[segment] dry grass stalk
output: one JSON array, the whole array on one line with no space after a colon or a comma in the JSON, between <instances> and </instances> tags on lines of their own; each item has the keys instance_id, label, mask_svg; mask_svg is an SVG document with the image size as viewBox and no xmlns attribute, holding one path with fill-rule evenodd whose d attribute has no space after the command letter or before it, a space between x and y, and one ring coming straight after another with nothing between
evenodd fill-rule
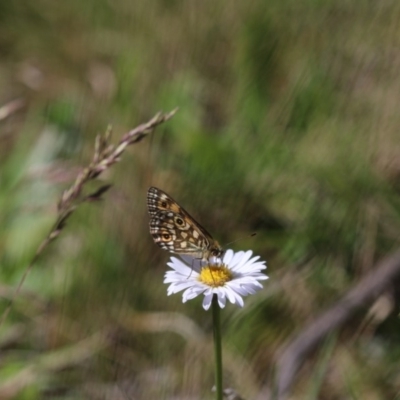
<instances>
[{"instance_id":1,"label":"dry grass stalk","mask_svg":"<svg viewBox=\"0 0 400 400\"><path fill-rule=\"evenodd\" d=\"M91 164L80 172L71 187L63 192L58 203L56 221L49 233L39 246L33 258L27 267L14 293L2 315L0 321L0 328L7 317L9 313L13 303L30 271L43 251L61 232L65 226L66 222L80 204L87 202L91 202L101 200L102 196L111 186L110 184L104 185L88 195L82 196L82 192L85 184L92 180L94 180L102 173L120 160L123 153L129 145L139 142L152 132L159 125L167 121L175 115L177 109L166 114L158 113L149 121L138 126L124 135L116 145L110 144L112 130L109 126L104 135L99 135L96 137L94 154Z\"/></svg>"}]
</instances>

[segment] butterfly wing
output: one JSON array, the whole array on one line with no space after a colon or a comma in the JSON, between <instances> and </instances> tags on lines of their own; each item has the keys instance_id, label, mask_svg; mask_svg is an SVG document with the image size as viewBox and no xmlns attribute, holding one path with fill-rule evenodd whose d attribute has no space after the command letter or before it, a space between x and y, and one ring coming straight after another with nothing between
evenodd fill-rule
<instances>
[{"instance_id":1,"label":"butterfly wing","mask_svg":"<svg viewBox=\"0 0 400 400\"><path fill-rule=\"evenodd\" d=\"M150 187L147 196L148 211L150 216L150 232L156 244L160 246L162 249L167 250L173 253L188 254L196 258L202 258L209 253L209 249L215 242L210 234L185 210L170 196L158 188Z\"/></svg>"}]
</instances>

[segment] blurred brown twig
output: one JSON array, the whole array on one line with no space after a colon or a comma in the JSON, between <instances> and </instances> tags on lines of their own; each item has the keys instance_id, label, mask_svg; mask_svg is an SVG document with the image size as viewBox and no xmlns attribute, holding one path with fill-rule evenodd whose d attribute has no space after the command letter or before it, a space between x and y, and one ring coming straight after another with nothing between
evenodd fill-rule
<instances>
[{"instance_id":1,"label":"blurred brown twig","mask_svg":"<svg viewBox=\"0 0 400 400\"><path fill-rule=\"evenodd\" d=\"M394 281L400 277L400 250L380 262L376 267L357 284L341 299L332 307L325 312L318 318L307 326L303 330L296 338L292 340L281 354L277 362L277 367L276 386L277 392L276 399L283 400L287 398L290 389L297 373L306 357L317 345L323 338L349 320L358 309L371 303L380 295L392 285Z\"/></svg>"},{"instance_id":2,"label":"blurred brown twig","mask_svg":"<svg viewBox=\"0 0 400 400\"><path fill-rule=\"evenodd\" d=\"M21 98L17 98L17 99L11 101L4 105L0 107L0 121L5 119L7 118L25 106L25 100Z\"/></svg>"},{"instance_id":3,"label":"blurred brown twig","mask_svg":"<svg viewBox=\"0 0 400 400\"><path fill-rule=\"evenodd\" d=\"M112 130L109 126L104 135L99 135L96 137L94 154L91 164L80 172L71 187L63 192L57 206L57 215L56 220L49 233L39 246L33 258L27 267L14 293L2 315L0 321L0 328L9 313L13 303L31 269L45 248L60 234L68 219L81 203L90 202L101 200L102 195L112 186L109 184L103 185L95 191L87 195L82 195L84 185L90 181L95 179L102 173L120 160L122 154L129 145L136 143L140 141L149 134L159 125L167 121L175 115L177 108L169 113L158 113L149 121L138 126L124 135L116 146L110 143Z\"/></svg>"}]
</instances>

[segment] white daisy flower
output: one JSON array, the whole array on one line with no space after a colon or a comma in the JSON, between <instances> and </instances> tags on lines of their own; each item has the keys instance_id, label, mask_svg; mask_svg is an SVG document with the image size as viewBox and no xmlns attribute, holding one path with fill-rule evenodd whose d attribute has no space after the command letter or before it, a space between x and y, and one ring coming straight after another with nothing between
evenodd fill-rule
<instances>
[{"instance_id":1,"label":"white daisy flower","mask_svg":"<svg viewBox=\"0 0 400 400\"><path fill-rule=\"evenodd\" d=\"M251 250L234 253L233 250L227 250L219 264L210 263L202 266L200 260L185 256L180 259L172 257L167 264L172 270L167 271L165 275L164 283L170 284L167 290L167 294L170 295L184 290L183 295L183 303L194 298L203 293L204 294L203 307L206 311L210 308L214 294L218 295L218 302L220 307L224 309L227 299L233 304L243 307L244 303L242 297L255 292L263 288L262 284L258 281L269 279L266 275L260 271L266 268L265 261L258 261L260 257L258 256L251 258L253 253Z\"/></svg>"}]
</instances>

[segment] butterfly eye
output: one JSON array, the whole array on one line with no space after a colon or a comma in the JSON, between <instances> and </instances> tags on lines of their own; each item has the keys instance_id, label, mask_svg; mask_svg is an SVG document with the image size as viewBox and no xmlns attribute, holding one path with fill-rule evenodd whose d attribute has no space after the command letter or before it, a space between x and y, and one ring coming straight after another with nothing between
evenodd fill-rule
<instances>
[{"instance_id":1,"label":"butterfly eye","mask_svg":"<svg viewBox=\"0 0 400 400\"><path fill-rule=\"evenodd\" d=\"M175 219L175 221L178 225L182 226L180 225L183 225L183 220L182 219L178 217L178 218Z\"/></svg>"},{"instance_id":2,"label":"butterfly eye","mask_svg":"<svg viewBox=\"0 0 400 400\"><path fill-rule=\"evenodd\" d=\"M217 249L215 249L211 251L211 255L214 257L220 257L222 255L222 251Z\"/></svg>"},{"instance_id":3,"label":"butterfly eye","mask_svg":"<svg viewBox=\"0 0 400 400\"><path fill-rule=\"evenodd\" d=\"M164 240L169 240L170 239L170 235L168 234L164 234L163 236Z\"/></svg>"},{"instance_id":4,"label":"butterfly eye","mask_svg":"<svg viewBox=\"0 0 400 400\"><path fill-rule=\"evenodd\" d=\"M161 204L162 207L166 208L167 206L167 202L163 201Z\"/></svg>"}]
</instances>

